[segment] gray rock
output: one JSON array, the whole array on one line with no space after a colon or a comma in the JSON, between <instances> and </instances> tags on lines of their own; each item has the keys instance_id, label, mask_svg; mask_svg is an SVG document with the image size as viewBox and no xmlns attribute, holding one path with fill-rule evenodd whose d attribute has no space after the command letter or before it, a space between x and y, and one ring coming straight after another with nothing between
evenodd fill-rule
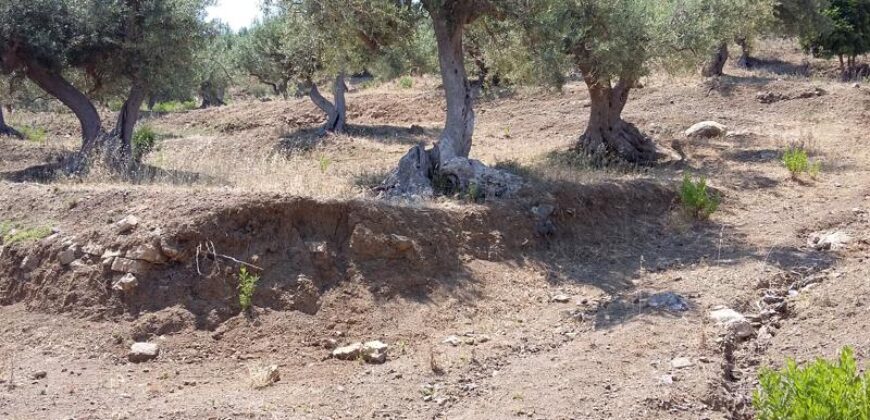
<instances>
[{"instance_id":1,"label":"gray rock","mask_svg":"<svg viewBox=\"0 0 870 420\"><path fill-rule=\"evenodd\" d=\"M727 127L717 122L711 121L704 121L694 125L685 131L685 135L690 138L694 138L698 137L703 138L711 138L723 136L727 134Z\"/></svg>"},{"instance_id":2,"label":"gray rock","mask_svg":"<svg viewBox=\"0 0 870 420\"><path fill-rule=\"evenodd\" d=\"M70 247L59 252L57 257L61 265L68 265L73 262L76 258L76 253L74 248Z\"/></svg>"},{"instance_id":3,"label":"gray rock","mask_svg":"<svg viewBox=\"0 0 870 420\"><path fill-rule=\"evenodd\" d=\"M564 294L557 294L551 298L551 301L557 303L566 303L570 302L570 297Z\"/></svg>"},{"instance_id":4,"label":"gray rock","mask_svg":"<svg viewBox=\"0 0 870 420\"><path fill-rule=\"evenodd\" d=\"M749 320L740 313L729 308L721 308L713 309L708 316L721 326L725 327L726 331L736 337L742 339L752 336L755 332Z\"/></svg>"},{"instance_id":5,"label":"gray rock","mask_svg":"<svg viewBox=\"0 0 870 420\"><path fill-rule=\"evenodd\" d=\"M116 232L119 234L127 234L133 231L138 225L140 221L136 216L130 215L126 217L115 223Z\"/></svg>"},{"instance_id":6,"label":"gray rock","mask_svg":"<svg viewBox=\"0 0 870 420\"><path fill-rule=\"evenodd\" d=\"M260 365L254 365L249 368L249 373L251 381L251 386L255 389L262 389L270 386L280 380L280 376L279 367L276 365L270 365L266 366Z\"/></svg>"},{"instance_id":7,"label":"gray rock","mask_svg":"<svg viewBox=\"0 0 870 420\"><path fill-rule=\"evenodd\" d=\"M341 360L358 360L363 349L363 343L357 342L346 346L339 347L333 350L331 354L335 358Z\"/></svg>"},{"instance_id":8,"label":"gray rock","mask_svg":"<svg viewBox=\"0 0 870 420\"><path fill-rule=\"evenodd\" d=\"M460 345L461 341L459 337L455 335L451 335L446 338L446 339L441 342L444 344L448 344L455 347Z\"/></svg>"},{"instance_id":9,"label":"gray rock","mask_svg":"<svg viewBox=\"0 0 870 420\"><path fill-rule=\"evenodd\" d=\"M128 259L145 261L156 264L161 264L165 263L167 259L159 247L153 244L142 244L126 253L125 257Z\"/></svg>"},{"instance_id":10,"label":"gray rock","mask_svg":"<svg viewBox=\"0 0 870 420\"><path fill-rule=\"evenodd\" d=\"M118 257L120 258L115 258L111 265L111 270L117 272L139 274L147 272L150 268L147 262L139 260L134 260Z\"/></svg>"},{"instance_id":11,"label":"gray rock","mask_svg":"<svg viewBox=\"0 0 870 420\"><path fill-rule=\"evenodd\" d=\"M694 366L694 364L689 358L683 357L676 357L671 362L671 367L674 369L683 369Z\"/></svg>"},{"instance_id":12,"label":"gray rock","mask_svg":"<svg viewBox=\"0 0 870 420\"><path fill-rule=\"evenodd\" d=\"M659 309L675 312L681 312L688 311L690 307L688 300L682 296L673 292L665 292L659 293L653 295L648 299L647 304L650 308Z\"/></svg>"},{"instance_id":13,"label":"gray rock","mask_svg":"<svg viewBox=\"0 0 870 420\"><path fill-rule=\"evenodd\" d=\"M144 342L139 342L132 345L128 354L128 360L133 363L139 363L148 361L157 358L160 352L157 344Z\"/></svg>"},{"instance_id":14,"label":"gray rock","mask_svg":"<svg viewBox=\"0 0 870 420\"><path fill-rule=\"evenodd\" d=\"M382 364L386 362L387 358L387 352L389 347L387 344L377 340L367 342L363 345L362 356L364 361L373 364Z\"/></svg>"},{"instance_id":15,"label":"gray rock","mask_svg":"<svg viewBox=\"0 0 870 420\"><path fill-rule=\"evenodd\" d=\"M37 268L39 264L39 260L37 256L33 255L26 255L22 261L20 266L22 270L31 271Z\"/></svg>"},{"instance_id":16,"label":"gray rock","mask_svg":"<svg viewBox=\"0 0 870 420\"><path fill-rule=\"evenodd\" d=\"M810 235L807 242L808 246L817 250L838 250L846 247L852 239L850 235L840 231L826 233L822 232L817 232Z\"/></svg>"},{"instance_id":17,"label":"gray rock","mask_svg":"<svg viewBox=\"0 0 870 420\"><path fill-rule=\"evenodd\" d=\"M136 277L131 273L127 273L119 279L112 284L112 289L116 291L129 292L135 289L138 285L138 281Z\"/></svg>"},{"instance_id":18,"label":"gray rock","mask_svg":"<svg viewBox=\"0 0 870 420\"><path fill-rule=\"evenodd\" d=\"M81 249L85 254L93 256L99 256L103 255L105 251L104 247L98 244L92 243L88 243Z\"/></svg>"}]
</instances>

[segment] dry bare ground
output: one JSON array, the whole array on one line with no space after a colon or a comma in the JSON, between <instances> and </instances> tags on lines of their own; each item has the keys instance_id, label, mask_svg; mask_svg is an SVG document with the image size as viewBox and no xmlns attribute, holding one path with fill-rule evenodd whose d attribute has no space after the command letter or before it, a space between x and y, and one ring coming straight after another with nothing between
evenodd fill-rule
<instances>
[{"instance_id":1,"label":"dry bare ground","mask_svg":"<svg viewBox=\"0 0 870 420\"><path fill-rule=\"evenodd\" d=\"M305 100L233 103L230 107L151 117L147 122L165 137L147 161L151 168L138 182L120 182L96 173L83 180L46 179L39 166L49 166L76 147L75 122L67 115L16 113L11 122L38 125L50 132L44 145L0 138L0 218L24 230L50 226L58 232L47 238L2 247L0 262L0 418L165 418L736 419L752 417L748 403L759 366L777 366L787 358L831 357L848 344L864 365L870 356L870 89L808 75L819 62L807 63L789 44L769 41L759 55L764 61L753 70L732 69L716 82L656 74L630 100L625 116L664 145L678 148L686 158L652 169L600 170L566 163L564 153L584 129L587 93L580 84L570 84L561 93L526 91L480 100L474 157L519 171L528 185L513 199L479 203L460 198L394 203L379 202L368 190L414 143L433 141L444 116L436 80L418 78L411 90L387 84L350 94L350 134L317 140L313 130L322 118ZM724 201L710 221L694 222L681 215L674 189L685 173L706 175ZM707 317L718 304L759 316L773 304L779 311L756 322L750 338L735 341ZM818 179L791 180L779 160L783 149L801 141L824 166ZM330 359L331 345L378 339L390 345L386 364ZM251 314L240 314L236 288L239 265L228 256L263 269ZM686 140L681 131L704 119L727 124L731 135L707 140ZM845 231L853 240L838 250L816 250L806 244L811 233ZM158 343L160 356L146 363L128 363L127 353L134 340ZM649 305L667 291L687 298L689 310L673 312ZM111 288L123 272L136 272L138 286L125 293ZM281 379L270 385L259 382L275 364ZM125 259L151 246L163 250L158 256ZM122 233L117 223L133 214L139 225ZM758 92L796 98L761 104ZM550 219L537 218L533 208L554 207ZM683 357L691 363L677 369L672 362ZM797 293L785 293L794 282L802 286ZM820 87L825 94L799 96Z\"/></svg>"}]
</instances>

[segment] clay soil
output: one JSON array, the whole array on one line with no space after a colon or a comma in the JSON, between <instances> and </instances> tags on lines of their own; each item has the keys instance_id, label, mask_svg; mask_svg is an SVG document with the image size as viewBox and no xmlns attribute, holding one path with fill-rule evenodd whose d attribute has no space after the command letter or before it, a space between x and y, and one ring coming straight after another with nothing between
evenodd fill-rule
<instances>
[{"instance_id":1,"label":"clay soil","mask_svg":"<svg viewBox=\"0 0 870 420\"><path fill-rule=\"evenodd\" d=\"M674 159L654 168L592 168L566 152L585 128L587 90L575 81L559 92L520 89L480 97L473 157L521 174L527 184L515 198L477 202L461 197L395 202L380 201L370 190L414 143L435 141L443 115L443 97L434 78L418 78L409 90L392 83L354 88L349 97L350 133L319 139L314 133L322 117L306 100L236 101L226 107L145 117L162 139L146 161L148 168L132 181L94 173L81 180L52 177L50 169L77 147L76 123L68 114L17 112L6 117L13 124L39 126L49 134L43 143L0 138L0 221L20 230L52 228L52 235L3 245L0 252L0 419L426 419L748 419L757 370L782 365L788 356L802 361L835 356L844 345L852 346L862 367L870 362L870 87L841 83L826 75L831 64L808 60L786 41L769 41L756 53L761 60L753 69L726 68L727 76L713 80L655 74L633 93L624 116L674 154ZM685 174L705 175L723 203L708 221L695 221L682 214L676 189ZM784 296L777 313L756 323L753 336L736 341L707 317L712 307L725 306L753 316L767 308L763 296ZM331 345L379 339L389 345L387 362L378 364L330 359ZM819 176L792 179L780 160L783 150L800 142L823 167ZM240 310L237 288L241 262L260 276L250 312ZM705 119L727 124L730 135L709 139L686 139L683 130ZM819 250L807 245L812 233L845 232L852 240L839 249ZM129 363L126 353L136 340L159 344L160 357L144 363ZM649 304L668 291L684 297L689 309L677 312ZM281 379L260 389L252 372L275 364ZM130 266L114 267L125 255L150 247L161 250L153 261L127 260ZM126 293L111 288L123 273L135 271L139 285ZM117 223L132 214L140 222L123 233ZM672 367L675 358L688 358L689 367ZM793 283L812 285L786 293Z\"/></svg>"}]
</instances>

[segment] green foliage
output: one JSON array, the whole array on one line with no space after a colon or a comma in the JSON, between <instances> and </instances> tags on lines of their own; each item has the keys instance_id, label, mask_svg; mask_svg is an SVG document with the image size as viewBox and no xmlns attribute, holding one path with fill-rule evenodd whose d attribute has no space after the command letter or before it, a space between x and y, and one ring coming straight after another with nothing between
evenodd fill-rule
<instances>
[{"instance_id":1,"label":"green foliage","mask_svg":"<svg viewBox=\"0 0 870 420\"><path fill-rule=\"evenodd\" d=\"M690 175L686 174L680 187L679 192L680 201L686 214L701 220L706 219L716 211L720 204L720 198L708 191L707 181L705 177L700 177L699 181L694 181Z\"/></svg>"},{"instance_id":2,"label":"green foliage","mask_svg":"<svg viewBox=\"0 0 870 420\"><path fill-rule=\"evenodd\" d=\"M803 38L804 45L816 56L828 58L836 56L846 57L853 61L855 57L870 52L870 0L830 0L829 4L821 10L821 14L828 23L827 26Z\"/></svg>"},{"instance_id":3,"label":"green foliage","mask_svg":"<svg viewBox=\"0 0 870 420\"><path fill-rule=\"evenodd\" d=\"M189 101L172 101L160 102L156 103L152 109L153 112L160 113L168 113L183 112L193 110L198 108L197 103L191 100Z\"/></svg>"},{"instance_id":4,"label":"green foliage","mask_svg":"<svg viewBox=\"0 0 870 420\"><path fill-rule=\"evenodd\" d=\"M261 276L259 276L249 273L246 267L242 266L238 275L239 281L238 289L239 295L239 303L242 310L247 312L252 306L252 302L253 296Z\"/></svg>"},{"instance_id":5,"label":"green foliage","mask_svg":"<svg viewBox=\"0 0 870 420\"><path fill-rule=\"evenodd\" d=\"M148 125L145 125L135 130L132 139L132 148L133 158L135 162L141 162L147 154L154 150L157 143L158 137L157 133Z\"/></svg>"},{"instance_id":6,"label":"green foliage","mask_svg":"<svg viewBox=\"0 0 870 420\"><path fill-rule=\"evenodd\" d=\"M20 243L26 243L42 239L52 234L52 228L45 226L33 227L31 228L19 226L10 221L0 221L0 242L4 245L10 245Z\"/></svg>"},{"instance_id":7,"label":"green foliage","mask_svg":"<svg viewBox=\"0 0 870 420\"><path fill-rule=\"evenodd\" d=\"M18 129L24 136L26 140L38 143L44 143L47 138L47 133L44 129L37 127L30 126L24 125L26 126L22 126Z\"/></svg>"},{"instance_id":8,"label":"green foliage","mask_svg":"<svg viewBox=\"0 0 870 420\"><path fill-rule=\"evenodd\" d=\"M409 76L403 76L403 77L399 79L398 84L400 88L405 89L412 89L413 87L413 79Z\"/></svg>"},{"instance_id":9,"label":"green foliage","mask_svg":"<svg viewBox=\"0 0 870 420\"><path fill-rule=\"evenodd\" d=\"M852 349L847 347L843 349L838 361L832 363L821 358L801 368L794 360L788 360L784 369L779 371L768 369L761 370L759 374L759 389L754 393L753 402L758 420L822 420L835 419L870 420L870 374L859 375Z\"/></svg>"},{"instance_id":10,"label":"green foliage","mask_svg":"<svg viewBox=\"0 0 870 420\"><path fill-rule=\"evenodd\" d=\"M813 178L816 178L821 172L821 162L812 162L809 158L808 152L802 146L791 146L784 152L782 160L783 164L789 171L792 177L796 178L805 173L809 175Z\"/></svg>"}]
</instances>

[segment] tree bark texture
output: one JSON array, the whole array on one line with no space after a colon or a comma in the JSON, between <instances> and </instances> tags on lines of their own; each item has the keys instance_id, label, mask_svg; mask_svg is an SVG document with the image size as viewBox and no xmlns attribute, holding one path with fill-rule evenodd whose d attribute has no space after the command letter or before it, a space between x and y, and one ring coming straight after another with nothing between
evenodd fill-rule
<instances>
[{"instance_id":1,"label":"tree bark texture","mask_svg":"<svg viewBox=\"0 0 870 420\"><path fill-rule=\"evenodd\" d=\"M729 54L727 42L722 42L718 47L702 70L702 76L709 77L722 76L723 74L724 67L729 57Z\"/></svg>"},{"instance_id":2,"label":"tree bark texture","mask_svg":"<svg viewBox=\"0 0 870 420\"><path fill-rule=\"evenodd\" d=\"M624 121L621 115L627 101L633 81L621 80L613 86L610 81L600 81L593 75L584 72L584 78L589 89L591 102L589 120L586 130L580 140L580 148L596 159L601 160L615 157L628 162L641 165L648 165L653 163L659 158L654 142L642 133L633 125Z\"/></svg>"},{"instance_id":3,"label":"tree bark texture","mask_svg":"<svg viewBox=\"0 0 870 420\"><path fill-rule=\"evenodd\" d=\"M321 134L330 133L342 133L345 131L347 118L346 99L346 85L344 72L340 72L336 77L333 89L334 102L331 102L323 96L316 84L310 81L306 83L309 96L313 103L326 114L326 121L321 129Z\"/></svg>"},{"instance_id":4,"label":"tree bark texture","mask_svg":"<svg viewBox=\"0 0 870 420\"><path fill-rule=\"evenodd\" d=\"M6 124L3 112L3 108L4 107L0 106L0 137L4 136L8 136L15 137L19 139L24 139L24 136L19 132Z\"/></svg>"}]
</instances>

